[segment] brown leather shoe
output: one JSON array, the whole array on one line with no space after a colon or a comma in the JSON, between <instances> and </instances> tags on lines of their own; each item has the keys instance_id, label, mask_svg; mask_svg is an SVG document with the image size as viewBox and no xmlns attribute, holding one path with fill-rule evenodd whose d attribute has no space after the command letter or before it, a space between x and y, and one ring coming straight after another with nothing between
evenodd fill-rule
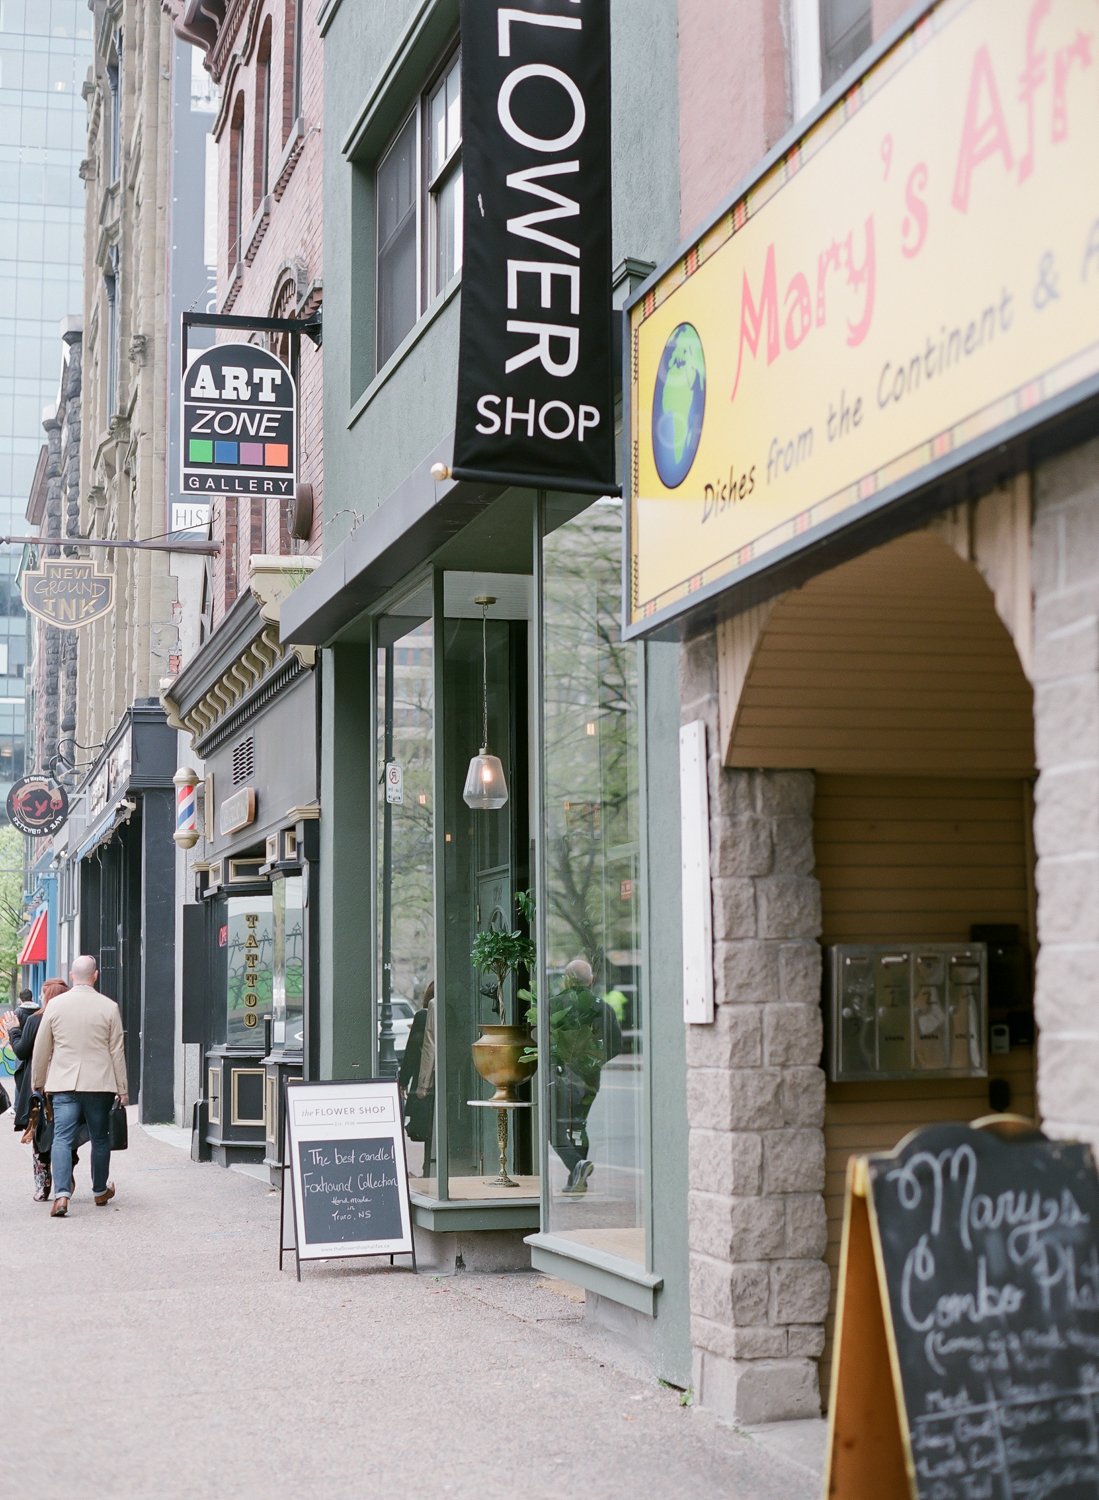
<instances>
[{"instance_id":1,"label":"brown leather shoe","mask_svg":"<svg viewBox=\"0 0 1099 1500\"><path fill-rule=\"evenodd\" d=\"M66 1217L68 1208L68 1197L58 1197L55 1200L51 1209L51 1217Z\"/></svg>"},{"instance_id":2,"label":"brown leather shoe","mask_svg":"<svg viewBox=\"0 0 1099 1500\"><path fill-rule=\"evenodd\" d=\"M115 1195L115 1189L114 1184L109 1182L105 1192L94 1197L95 1206L106 1206Z\"/></svg>"}]
</instances>

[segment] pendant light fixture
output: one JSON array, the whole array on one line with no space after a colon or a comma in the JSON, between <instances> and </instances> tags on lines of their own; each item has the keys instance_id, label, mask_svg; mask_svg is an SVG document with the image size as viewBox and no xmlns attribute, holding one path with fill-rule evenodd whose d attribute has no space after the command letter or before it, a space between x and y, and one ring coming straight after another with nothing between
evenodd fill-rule
<instances>
[{"instance_id":1,"label":"pendant light fixture","mask_svg":"<svg viewBox=\"0 0 1099 1500\"><path fill-rule=\"evenodd\" d=\"M463 790L463 801L474 810L497 810L505 805L509 796L502 764L498 757L488 751L487 651L487 607L497 602L494 596L481 595L473 601L482 607L483 706L483 722L482 745L478 754L471 759Z\"/></svg>"}]
</instances>

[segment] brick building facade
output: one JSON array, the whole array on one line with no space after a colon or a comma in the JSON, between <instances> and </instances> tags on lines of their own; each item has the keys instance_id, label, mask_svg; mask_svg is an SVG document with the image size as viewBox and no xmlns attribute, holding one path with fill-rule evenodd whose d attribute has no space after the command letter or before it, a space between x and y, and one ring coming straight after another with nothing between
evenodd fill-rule
<instances>
[{"instance_id":1,"label":"brick building facade","mask_svg":"<svg viewBox=\"0 0 1099 1500\"><path fill-rule=\"evenodd\" d=\"M217 154L217 312L233 315L306 319L319 313L322 302L322 41L303 0L230 0L216 22L202 7L171 3L177 34L203 51L205 65L221 93L213 130ZM248 583L250 556L318 553L323 522L322 362L318 345L303 338L299 379L299 480L312 488L312 508L291 534L291 507L276 499L215 500L212 509L212 535L225 545L209 570L203 612L206 634L215 629ZM269 348L288 362L289 337L271 335Z\"/></svg>"}]
</instances>

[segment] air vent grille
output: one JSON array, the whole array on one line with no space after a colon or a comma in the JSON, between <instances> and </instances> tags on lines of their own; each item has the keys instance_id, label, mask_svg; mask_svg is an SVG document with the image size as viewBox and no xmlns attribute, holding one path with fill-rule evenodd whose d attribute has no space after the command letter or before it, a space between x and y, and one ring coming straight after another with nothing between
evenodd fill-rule
<instances>
[{"instance_id":1,"label":"air vent grille","mask_svg":"<svg viewBox=\"0 0 1099 1500\"><path fill-rule=\"evenodd\" d=\"M234 786L240 786L246 784L253 778L254 770L254 734L250 734L235 745L232 751L232 781Z\"/></svg>"}]
</instances>

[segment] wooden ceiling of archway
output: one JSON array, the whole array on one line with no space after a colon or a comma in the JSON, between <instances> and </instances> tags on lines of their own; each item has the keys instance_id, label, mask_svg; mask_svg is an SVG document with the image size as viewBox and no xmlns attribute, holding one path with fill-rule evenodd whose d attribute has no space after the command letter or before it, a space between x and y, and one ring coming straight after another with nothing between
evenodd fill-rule
<instances>
[{"instance_id":1,"label":"wooden ceiling of archway","mask_svg":"<svg viewBox=\"0 0 1099 1500\"><path fill-rule=\"evenodd\" d=\"M933 533L921 530L868 553L779 598L770 608L736 703L727 701L727 766L924 775L1024 776L1034 773L1032 693L1009 633L996 613L992 594L979 573ZM731 622L719 631L719 655L737 650ZM742 672L725 669L723 683Z\"/></svg>"}]
</instances>

